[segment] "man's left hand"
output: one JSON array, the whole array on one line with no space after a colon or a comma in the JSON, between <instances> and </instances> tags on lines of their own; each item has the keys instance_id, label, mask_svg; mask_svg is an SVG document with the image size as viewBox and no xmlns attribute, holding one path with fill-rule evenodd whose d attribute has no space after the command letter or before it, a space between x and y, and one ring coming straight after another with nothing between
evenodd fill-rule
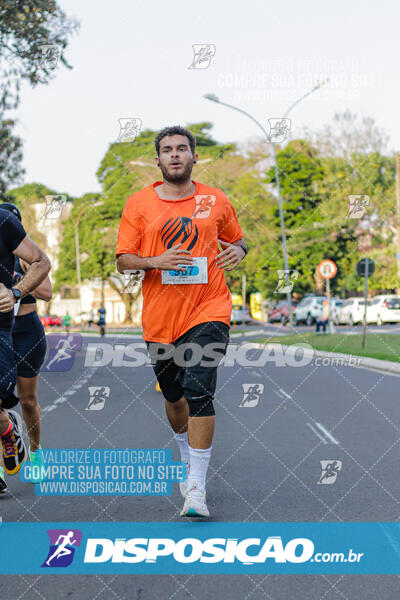
<instances>
[{"instance_id":1,"label":"man's left hand","mask_svg":"<svg viewBox=\"0 0 400 600\"><path fill-rule=\"evenodd\" d=\"M229 271L235 268L243 259L246 254L242 247L222 241L223 240L218 240L222 247L226 247L223 251L218 254L215 259L218 267L223 269Z\"/></svg>"},{"instance_id":2,"label":"man's left hand","mask_svg":"<svg viewBox=\"0 0 400 600\"><path fill-rule=\"evenodd\" d=\"M5 312L3 313L10 312L14 307L15 303L15 299L11 289L7 288L3 283L0 283L0 312Z\"/></svg>"}]
</instances>

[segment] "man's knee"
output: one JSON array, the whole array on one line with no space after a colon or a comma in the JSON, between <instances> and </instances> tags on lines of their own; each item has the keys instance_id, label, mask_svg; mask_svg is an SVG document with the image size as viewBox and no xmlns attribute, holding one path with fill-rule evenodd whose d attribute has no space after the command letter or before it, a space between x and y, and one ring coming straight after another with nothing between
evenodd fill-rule
<instances>
[{"instance_id":1,"label":"man's knee","mask_svg":"<svg viewBox=\"0 0 400 600\"><path fill-rule=\"evenodd\" d=\"M29 393L27 394L21 394L20 397L20 402L22 407L27 410L31 410L35 409L38 405L38 402L36 394Z\"/></svg>"},{"instance_id":2,"label":"man's knee","mask_svg":"<svg viewBox=\"0 0 400 600\"><path fill-rule=\"evenodd\" d=\"M189 417L196 417L211 416L215 415L215 412L213 404L213 398L206 394L202 396L196 397L191 397L187 398L187 402L189 407Z\"/></svg>"}]
</instances>

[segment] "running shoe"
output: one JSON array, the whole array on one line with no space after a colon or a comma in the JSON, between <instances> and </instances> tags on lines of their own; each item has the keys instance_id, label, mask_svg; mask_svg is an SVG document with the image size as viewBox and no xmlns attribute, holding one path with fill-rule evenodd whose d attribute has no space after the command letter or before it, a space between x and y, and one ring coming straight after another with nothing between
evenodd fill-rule
<instances>
[{"instance_id":1,"label":"running shoe","mask_svg":"<svg viewBox=\"0 0 400 600\"><path fill-rule=\"evenodd\" d=\"M181 516L194 517L209 517L209 512L206 503L206 490L196 483L194 483L186 493L184 506L180 514Z\"/></svg>"},{"instance_id":2,"label":"running shoe","mask_svg":"<svg viewBox=\"0 0 400 600\"><path fill-rule=\"evenodd\" d=\"M7 488L7 485L5 479L5 473L3 467L0 466L0 493L2 493L6 492Z\"/></svg>"},{"instance_id":3,"label":"running shoe","mask_svg":"<svg viewBox=\"0 0 400 600\"><path fill-rule=\"evenodd\" d=\"M182 497L185 498L187 490L187 484L188 474L189 476L190 463L188 459L187 459L183 461L185 463L186 467L186 479L182 481L179 482L179 486Z\"/></svg>"},{"instance_id":4,"label":"running shoe","mask_svg":"<svg viewBox=\"0 0 400 600\"><path fill-rule=\"evenodd\" d=\"M13 426L11 431L6 435L0 436L3 449L3 457L4 469L7 474L12 475L16 474L20 469L22 464L25 459L26 452L21 432L22 430L22 421L19 414L10 410L8 413L9 418Z\"/></svg>"},{"instance_id":5,"label":"running shoe","mask_svg":"<svg viewBox=\"0 0 400 600\"><path fill-rule=\"evenodd\" d=\"M43 455L43 451L40 446L39 449L33 452L31 451L29 452L31 467L31 475L30 479L31 483L39 483L45 481L45 469Z\"/></svg>"}]
</instances>

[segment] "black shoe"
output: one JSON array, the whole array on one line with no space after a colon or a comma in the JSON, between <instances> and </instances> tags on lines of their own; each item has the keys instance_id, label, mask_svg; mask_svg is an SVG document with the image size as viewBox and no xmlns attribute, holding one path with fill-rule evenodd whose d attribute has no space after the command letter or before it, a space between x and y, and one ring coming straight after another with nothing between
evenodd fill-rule
<instances>
[{"instance_id":1,"label":"black shoe","mask_svg":"<svg viewBox=\"0 0 400 600\"><path fill-rule=\"evenodd\" d=\"M7 410L12 408L16 406L19 402L19 398L13 393L9 393L7 397L2 399L1 406L2 408Z\"/></svg>"},{"instance_id":2,"label":"black shoe","mask_svg":"<svg viewBox=\"0 0 400 600\"><path fill-rule=\"evenodd\" d=\"M9 434L0 436L3 449L3 460L5 472L10 475L16 474L20 469L21 465L25 459L26 451L22 437L21 430L22 432L22 421L20 415L13 411L9 411L8 414L13 426L12 430Z\"/></svg>"}]
</instances>

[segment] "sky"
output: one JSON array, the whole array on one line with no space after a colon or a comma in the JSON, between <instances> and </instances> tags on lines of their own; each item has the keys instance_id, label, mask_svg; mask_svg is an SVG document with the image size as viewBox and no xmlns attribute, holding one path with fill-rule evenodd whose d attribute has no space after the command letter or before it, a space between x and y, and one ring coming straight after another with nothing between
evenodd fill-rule
<instances>
[{"instance_id":1,"label":"sky","mask_svg":"<svg viewBox=\"0 0 400 600\"><path fill-rule=\"evenodd\" d=\"M204 99L204 93L214 93L222 100L250 112L267 129L269 118L281 118L289 106L321 80L329 76L328 83L296 106L290 114L292 138L305 129L318 130L331 121L335 113L348 109L360 116L371 116L389 136L389 149L400 150L400 119L396 118L400 91L398 37L400 5L396 0L337 0L333 2L286 0L248 0L244 2L205 0L195 3L179 0L172 2L137 0L57 0L63 10L80 21L80 29L71 39L65 55L73 70L60 65L51 83L31 89L27 84L22 87L21 103L16 112L19 123L16 131L24 141L24 182L39 182L57 191L77 196L101 190L95 174L109 144L118 139L120 119L140 119L142 129L159 129L167 125L204 121L213 122L213 136L220 142L234 141L242 143L262 135L256 125L244 115ZM211 44L212 56L207 68L192 68L195 44Z\"/></svg>"}]
</instances>

